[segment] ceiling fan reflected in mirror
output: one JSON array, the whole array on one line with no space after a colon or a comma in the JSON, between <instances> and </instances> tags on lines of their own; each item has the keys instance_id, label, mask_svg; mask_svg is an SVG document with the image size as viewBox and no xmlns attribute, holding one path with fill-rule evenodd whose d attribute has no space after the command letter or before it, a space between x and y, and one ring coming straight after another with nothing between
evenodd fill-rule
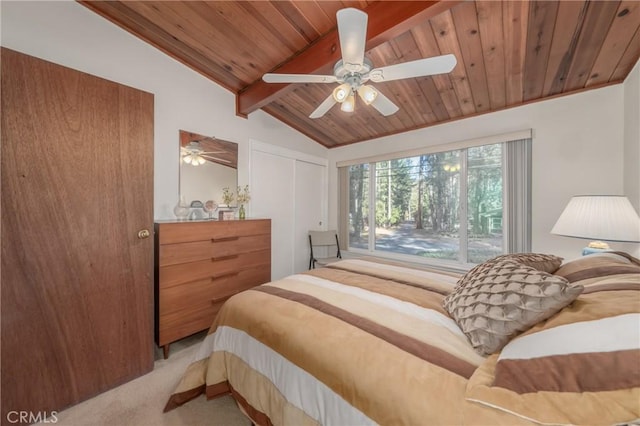
<instances>
[{"instance_id":1,"label":"ceiling fan reflected in mirror","mask_svg":"<svg viewBox=\"0 0 640 426\"><path fill-rule=\"evenodd\" d=\"M263 75L263 80L268 83L340 83L330 95L308 116L313 119L321 117L327 113L336 103L340 103L341 111L352 112L355 108L355 95L357 94L365 104L372 106L384 116L392 115L400 109L392 101L371 85L364 84L370 81L375 83L447 73L453 70L456 65L457 61L453 54L449 54L401 63L378 68L373 68L371 61L364 56L368 17L366 13L358 9L352 8L348 8L337 11L337 22L342 58L334 65L334 75L294 74L288 74L268 73Z\"/></svg>"},{"instance_id":2,"label":"ceiling fan reflected in mirror","mask_svg":"<svg viewBox=\"0 0 640 426\"><path fill-rule=\"evenodd\" d=\"M207 160L216 162L231 163L230 161L225 159L214 156L214 154L221 154L226 151L216 151L206 152L201 146L199 141L191 141L185 146L181 148L181 155L182 161L193 166L197 166L205 164Z\"/></svg>"}]
</instances>

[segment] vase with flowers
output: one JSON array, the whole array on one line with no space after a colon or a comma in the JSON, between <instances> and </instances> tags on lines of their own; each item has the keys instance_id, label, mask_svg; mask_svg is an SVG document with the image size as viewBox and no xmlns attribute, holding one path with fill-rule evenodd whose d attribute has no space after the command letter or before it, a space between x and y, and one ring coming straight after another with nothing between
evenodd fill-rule
<instances>
[{"instance_id":1,"label":"vase with flowers","mask_svg":"<svg viewBox=\"0 0 640 426\"><path fill-rule=\"evenodd\" d=\"M234 193L230 191L229 187L224 187L222 191L222 204L219 205L218 215L220 220L228 220L234 218L234 214L233 210L231 206L235 197Z\"/></svg>"},{"instance_id":2,"label":"vase with flowers","mask_svg":"<svg viewBox=\"0 0 640 426\"><path fill-rule=\"evenodd\" d=\"M230 191L229 187L224 187L223 189L222 200L224 204L225 207L230 207L234 199L234 193Z\"/></svg>"},{"instance_id":3,"label":"vase with flowers","mask_svg":"<svg viewBox=\"0 0 640 426\"><path fill-rule=\"evenodd\" d=\"M250 196L249 185L245 185L244 188L238 186L237 191L237 201L239 205L239 219L244 220L246 216L244 205L250 201Z\"/></svg>"}]
</instances>

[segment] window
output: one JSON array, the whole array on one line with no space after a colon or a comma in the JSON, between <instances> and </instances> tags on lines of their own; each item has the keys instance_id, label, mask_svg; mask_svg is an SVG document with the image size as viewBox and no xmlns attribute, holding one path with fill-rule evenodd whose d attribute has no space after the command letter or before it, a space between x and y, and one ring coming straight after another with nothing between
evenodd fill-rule
<instances>
[{"instance_id":1,"label":"window","mask_svg":"<svg viewBox=\"0 0 640 426\"><path fill-rule=\"evenodd\" d=\"M494 143L460 148L437 152L419 153L400 158L384 159L348 165L340 176L348 181L346 198L348 207L341 216L348 226L344 226L349 250L387 257L407 257L424 262L443 261L463 264L478 263L505 252L529 251L529 215L528 211L530 138L506 143Z\"/></svg>"}]
</instances>

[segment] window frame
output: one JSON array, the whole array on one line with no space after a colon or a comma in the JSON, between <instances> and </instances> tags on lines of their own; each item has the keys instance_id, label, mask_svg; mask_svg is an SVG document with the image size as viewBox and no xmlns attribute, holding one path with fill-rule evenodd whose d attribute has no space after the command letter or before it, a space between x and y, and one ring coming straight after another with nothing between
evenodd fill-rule
<instances>
[{"instance_id":1,"label":"window frame","mask_svg":"<svg viewBox=\"0 0 640 426\"><path fill-rule=\"evenodd\" d=\"M468 262L467 249L459 251L460 258L456 261L437 259L378 250L375 249L375 232L368 232L368 248L364 249L350 246L349 235L349 165L368 164L369 199L368 224L371 230L371 221L375 224L376 186L375 175L376 163L418 156L460 150L464 152L460 156L461 164L460 195L460 217L464 219L466 226L459 226L459 247L468 247L468 188L467 149L484 145L503 144L502 155L502 163L503 185L502 190L503 206L502 225L503 253L526 252L531 251L531 211L530 207L531 189L531 158L532 130L522 131L444 144L352 160L337 163L339 180L339 198L340 202L338 219L341 239L344 243L347 254L372 256L458 271L467 270L474 265Z\"/></svg>"}]
</instances>

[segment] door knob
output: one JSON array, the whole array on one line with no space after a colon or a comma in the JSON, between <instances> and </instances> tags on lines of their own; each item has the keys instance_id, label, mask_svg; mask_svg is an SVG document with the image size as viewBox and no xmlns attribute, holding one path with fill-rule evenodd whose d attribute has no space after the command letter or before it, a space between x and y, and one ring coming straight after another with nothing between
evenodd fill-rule
<instances>
[{"instance_id":1,"label":"door knob","mask_svg":"<svg viewBox=\"0 0 640 426\"><path fill-rule=\"evenodd\" d=\"M149 237L150 235L150 233L148 229L143 229L138 232L137 237L140 239L144 239Z\"/></svg>"}]
</instances>

